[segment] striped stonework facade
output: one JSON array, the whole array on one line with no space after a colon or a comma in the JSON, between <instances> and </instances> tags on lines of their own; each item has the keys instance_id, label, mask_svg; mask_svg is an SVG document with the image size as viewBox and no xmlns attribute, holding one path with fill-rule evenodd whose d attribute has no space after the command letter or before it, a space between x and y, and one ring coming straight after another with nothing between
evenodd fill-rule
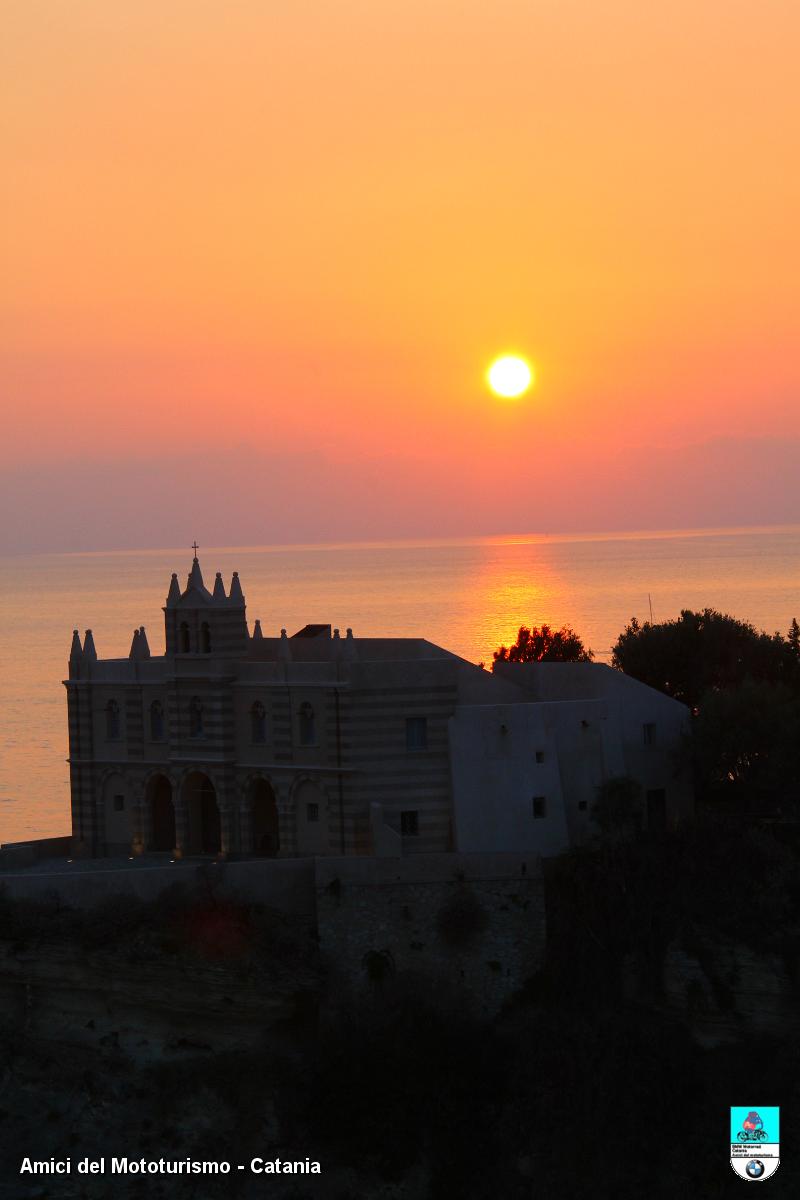
<instances>
[{"instance_id":1,"label":"striped stonework facade","mask_svg":"<svg viewBox=\"0 0 800 1200\"><path fill-rule=\"evenodd\" d=\"M207 590L196 558L183 591L174 575L165 606L165 655L152 656L144 629L136 630L128 658L98 660L91 632L82 640L74 634L67 681L73 828L75 848L95 856L159 852L176 856L209 854L282 856L373 853L375 817L394 832L404 855L452 848L448 723L458 704L462 672L484 673L422 639L356 639L324 626L308 626L293 637L264 638L258 621L250 634L238 576L227 591L219 574L211 591Z\"/></svg>"}]
</instances>

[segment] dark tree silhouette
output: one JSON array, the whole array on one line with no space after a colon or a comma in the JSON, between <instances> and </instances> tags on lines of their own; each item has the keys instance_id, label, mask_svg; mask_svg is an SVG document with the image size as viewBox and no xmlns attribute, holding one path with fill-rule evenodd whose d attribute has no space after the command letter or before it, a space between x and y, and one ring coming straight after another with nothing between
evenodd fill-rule
<instances>
[{"instance_id":1,"label":"dark tree silhouette","mask_svg":"<svg viewBox=\"0 0 800 1200\"><path fill-rule=\"evenodd\" d=\"M630 776L614 776L606 779L597 789L597 800L591 811L593 819L603 834L618 839L625 839L630 837L641 828L643 817L643 791L641 785Z\"/></svg>"},{"instance_id":2,"label":"dark tree silhouette","mask_svg":"<svg viewBox=\"0 0 800 1200\"><path fill-rule=\"evenodd\" d=\"M795 655L800 659L800 626L795 618L793 618L788 632L787 641L790 648Z\"/></svg>"},{"instance_id":3,"label":"dark tree silhouette","mask_svg":"<svg viewBox=\"0 0 800 1200\"><path fill-rule=\"evenodd\" d=\"M592 651L584 647L582 640L574 630L566 625L558 630L551 629L549 625L544 624L540 627L520 627L516 641L509 647L502 645L493 654L493 661L524 663L535 662L591 662L594 656Z\"/></svg>"},{"instance_id":4,"label":"dark tree silhouette","mask_svg":"<svg viewBox=\"0 0 800 1200\"><path fill-rule=\"evenodd\" d=\"M737 688L707 693L701 701L692 736L698 795L709 800L722 800L744 811L793 814L800 798L800 700L786 685L747 680Z\"/></svg>"},{"instance_id":5,"label":"dark tree silhouette","mask_svg":"<svg viewBox=\"0 0 800 1200\"><path fill-rule=\"evenodd\" d=\"M701 613L683 609L678 619L658 624L641 624L634 617L619 637L612 651L612 664L622 671L696 709L705 693L738 687L747 679L796 687L800 679L799 662L790 645L779 633L772 635L757 631L752 625L706 607Z\"/></svg>"}]
</instances>

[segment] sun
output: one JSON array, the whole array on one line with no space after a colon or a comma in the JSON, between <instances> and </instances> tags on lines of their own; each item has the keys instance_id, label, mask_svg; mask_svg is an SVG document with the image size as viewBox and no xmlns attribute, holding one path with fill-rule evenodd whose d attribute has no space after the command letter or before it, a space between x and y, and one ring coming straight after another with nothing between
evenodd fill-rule
<instances>
[{"instance_id":1,"label":"sun","mask_svg":"<svg viewBox=\"0 0 800 1200\"><path fill-rule=\"evenodd\" d=\"M486 376L489 387L495 395L505 398L518 398L528 391L533 381L533 371L529 364L521 357L514 355L505 355L496 359L488 369Z\"/></svg>"}]
</instances>

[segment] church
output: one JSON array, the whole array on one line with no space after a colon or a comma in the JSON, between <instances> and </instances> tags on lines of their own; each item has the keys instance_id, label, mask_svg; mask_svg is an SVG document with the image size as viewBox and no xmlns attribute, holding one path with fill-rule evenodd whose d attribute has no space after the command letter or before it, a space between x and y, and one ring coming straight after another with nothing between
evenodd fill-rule
<instances>
[{"instance_id":1,"label":"church","mask_svg":"<svg viewBox=\"0 0 800 1200\"><path fill-rule=\"evenodd\" d=\"M292 635L265 636L258 619L249 630L244 593L236 571L227 589L219 571L209 591L195 552L185 589L173 573L165 604L165 654L151 655L145 628L135 629L127 657L99 658L91 630L73 636L67 674L73 853L94 856L242 856L407 855L438 851L528 851L551 855L587 840L594 832L591 811L600 784L610 777L631 776L641 787L643 820L658 827L678 821L691 809L691 783L679 751L689 715L685 706L606 666L585 663L499 664L491 673L422 638L357 637L324 624L309 624Z\"/></svg>"}]
</instances>

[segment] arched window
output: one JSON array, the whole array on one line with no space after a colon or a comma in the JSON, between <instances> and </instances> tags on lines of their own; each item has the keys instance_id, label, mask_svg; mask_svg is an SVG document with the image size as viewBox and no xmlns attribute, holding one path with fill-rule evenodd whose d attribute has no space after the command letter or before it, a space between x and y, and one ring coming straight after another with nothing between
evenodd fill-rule
<instances>
[{"instance_id":1,"label":"arched window","mask_svg":"<svg viewBox=\"0 0 800 1200\"><path fill-rule=\"evenodd\" d=\"M313 707L307 701L300 705L299 714L299 732L300 744L304 746L308 746L316 744L315 724L315 719Z\"/></svg>"},{"instance_id":2,"label":"arched window","mask_svg":"<svg viewBox=\"0 0 800 1200\"><path fill-rule=\"evenodd\" d=\"M193 697L189 707L190 729L190 736L193 738L201 738L203 735L203 707L198 697Z\"/></svg>"},{"instance_id":3,"label":"arched window","mask_svg":"<svg viewBox=\"0 0 800 1200\"><path fill-rule=\"evenodd\" d=\"M150 707L150 736L152 741L160 741L164 739L164 717L163 706L159 700L154 700Z\"/></svg>"},{"instance_id":4,"label":"arched window","mask_svg":"<svg viewBox=\"0 0 800 1200\"><path fill-rule=\"evenodd\" d=\"M184 621L180 623L179 634L179 648L181 653L190 653L190 636L188 623Z\"/></svg>"},{"instance_id":5,"label":"arched window","mask_svg":"<svg viewBox=\"0 0 800 1200\"><path fill-rule=\"evenodd\" d=\"M117 701L112 699L107 702L106 709L106 736L107 740L118 740L121 735L120 710Z\"/></svg>"},{"instance_id":6,"label":"arched window","mask_svg":"<svg viewBox=\"0 0 800 1200\"><path fill-rule=\"evenodd\" d=\"M201 624L200 639L201 653L208 654L211 652L211 641L210 626L206 621Z\"/></svg>"},{"instance_id":7,"label":"arched window","mask_svg":"<svg viewBox=\"0 0 800 1200\"><path fill-rule=\"evenodd\" d=\"M251 711L251 739L253 743L262 744L266 742L266 713L264 705L260 701L256 701L252 706Z\"/></svg>"}]
</instances>

